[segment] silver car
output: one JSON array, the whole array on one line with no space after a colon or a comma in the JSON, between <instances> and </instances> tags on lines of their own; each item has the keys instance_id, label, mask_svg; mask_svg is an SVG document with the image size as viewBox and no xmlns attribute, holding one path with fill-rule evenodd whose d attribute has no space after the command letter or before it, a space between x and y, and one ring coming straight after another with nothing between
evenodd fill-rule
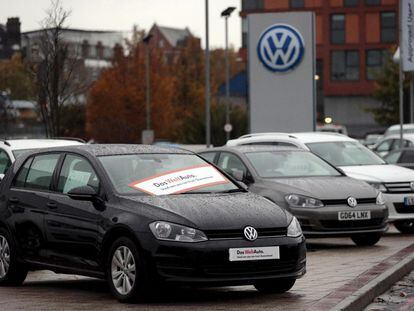
<instances>
[{"instance_id":1,"label":"silver car","mask_svg":"<svg viewBox=\"0 0 414 311\"><path fill-rule=\"evenodd\" d=\"M345 176L345 174L311 152L297 148L268 146L239 146L208 149L198 153L207 160L213 163L236 179L246 184L249 190L265 197L288 210L299 219L305 236L310 237L321 237L348 236L358 245L374 245L379 241L381 236L388 228L387 223L388 211L382 194L363 181L358 180Z\"/></svg>"}]
</instances>

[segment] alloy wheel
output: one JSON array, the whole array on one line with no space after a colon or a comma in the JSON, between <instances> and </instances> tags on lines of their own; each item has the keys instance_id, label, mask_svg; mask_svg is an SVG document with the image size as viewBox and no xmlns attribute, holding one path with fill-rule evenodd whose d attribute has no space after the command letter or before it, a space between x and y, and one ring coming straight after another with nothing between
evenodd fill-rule
<instances>
[{"instance_id":1,"label":"alloy wheel","mask_svg":"<svg viewBox=\"0 0 414 311\"><path fill-rule=\"evenodd\" d=\"M135 260L133 254L129 248L125 246L121 246L116 249L113 255L111 265L111 269L112 281L117 292L122 295L128 295L131 291L135 283L136 275L136 269Z\"/></svg>"},{"instance_id":2,"label":"alloy wheel","mask_svg":"<svg viewBox=\"0 0 414 311\"><path fill-rule=\"evenodd\" d=\"M4 278L8 272L10 264L10 248L6 238L4 236L0 235L0 278Z\"/></svg>"}]
</instances>

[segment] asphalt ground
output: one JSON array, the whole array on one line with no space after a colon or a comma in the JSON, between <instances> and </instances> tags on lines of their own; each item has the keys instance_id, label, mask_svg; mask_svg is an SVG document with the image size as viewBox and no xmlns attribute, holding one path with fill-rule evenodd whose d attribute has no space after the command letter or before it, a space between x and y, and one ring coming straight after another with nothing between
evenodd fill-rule
<instances>
[{"instance_id":1,"label":"asphalt ground","mask_svg":"<svg viewBox=\"0 0 414 311\"><path fill-rule=\"evenodd\" d=\"M349 238L325 239L308 239L308 256L307 273L303 278L299 279L291 291L283 294L264 295L256 291L253 286L210 288L183 288L177 287L160 289L156 297L146 303L134 304L120 304L111 295L105 281L70 275L62 275L47 271L31 272L23 286L17 287L0 288L0 310L122 310L231 310L306 310L377 264L396 253L414 243L414 236L398 234L395 229L391 229L381 240L377 245L370 247L357 247Z\"/></svg>"}]
</instances>

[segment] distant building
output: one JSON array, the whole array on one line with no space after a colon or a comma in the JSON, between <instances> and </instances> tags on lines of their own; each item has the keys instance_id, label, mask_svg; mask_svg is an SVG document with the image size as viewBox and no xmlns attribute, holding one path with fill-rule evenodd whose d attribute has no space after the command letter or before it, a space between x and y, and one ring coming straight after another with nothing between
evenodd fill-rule
<instances>
[{"instance_id":1,"label":"distant building","mask_svg":"<svg viewBox=\"0 0 414 311\"><path fill-rule=\"evenodd\" d=\"M371 114L366 112L366 108L377 107L379 103L371 97L375 87L375 74L384 64L384 55L398 45L398 0L242 0L242 44L241 55L246 61L247 57L247 37L248 33L247 16L252 13L311 11L315 12L316 24L318 107L318 112L323 115L332 117L335 123L346 125L351 135L359 135L369 132L383 129L376 124Z\"/></svg>"},{"instance_id":2,"label":"distant building","mask_svg":"<svg viewBox=\"0 0 414 311\"><path fill-rule=\"evenodd\" d=\"M0 24L0 59L9 59L16 52L20 51L21 47L21 38L20 27L21 25L18 17L14 17L12 18L8 18L6 25Z\"/></svg>"},{"instance_id":3,"label":"distant building","mask_svg":"<svg viewBox=\"0 0 414 311\"><path fill-rule=\"evenodd\" d=\"M186 46L188 39L197 39L201 46L201 42L200 39L193 36L193 35L188 28L181 29L162 26L155 24L150 28L149 34L152 35L149 45L150 48L162 51L165 63L173 63L176 61L181 49Z\"/></svg>"}]
</instances>

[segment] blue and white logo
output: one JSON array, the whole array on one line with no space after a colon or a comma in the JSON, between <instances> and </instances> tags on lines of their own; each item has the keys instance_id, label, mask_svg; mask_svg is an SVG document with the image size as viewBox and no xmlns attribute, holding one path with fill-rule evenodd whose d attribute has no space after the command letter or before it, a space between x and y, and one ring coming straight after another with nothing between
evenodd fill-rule
<instances>
[{"instance_id":1,"label":"blue and white logo","mask_svg":"<svg viewBox=\"0 0 414 311\"><path fill-rule=\"evenodd\" d=\"M276 72L286 72L292 70L300 64L303 58L305 49L303 37L298 30L291 26L286 24L276 24L266 29L262 34L258 42L257 51L259 59L267 69Z\"/></svg>"}]
</instances>

